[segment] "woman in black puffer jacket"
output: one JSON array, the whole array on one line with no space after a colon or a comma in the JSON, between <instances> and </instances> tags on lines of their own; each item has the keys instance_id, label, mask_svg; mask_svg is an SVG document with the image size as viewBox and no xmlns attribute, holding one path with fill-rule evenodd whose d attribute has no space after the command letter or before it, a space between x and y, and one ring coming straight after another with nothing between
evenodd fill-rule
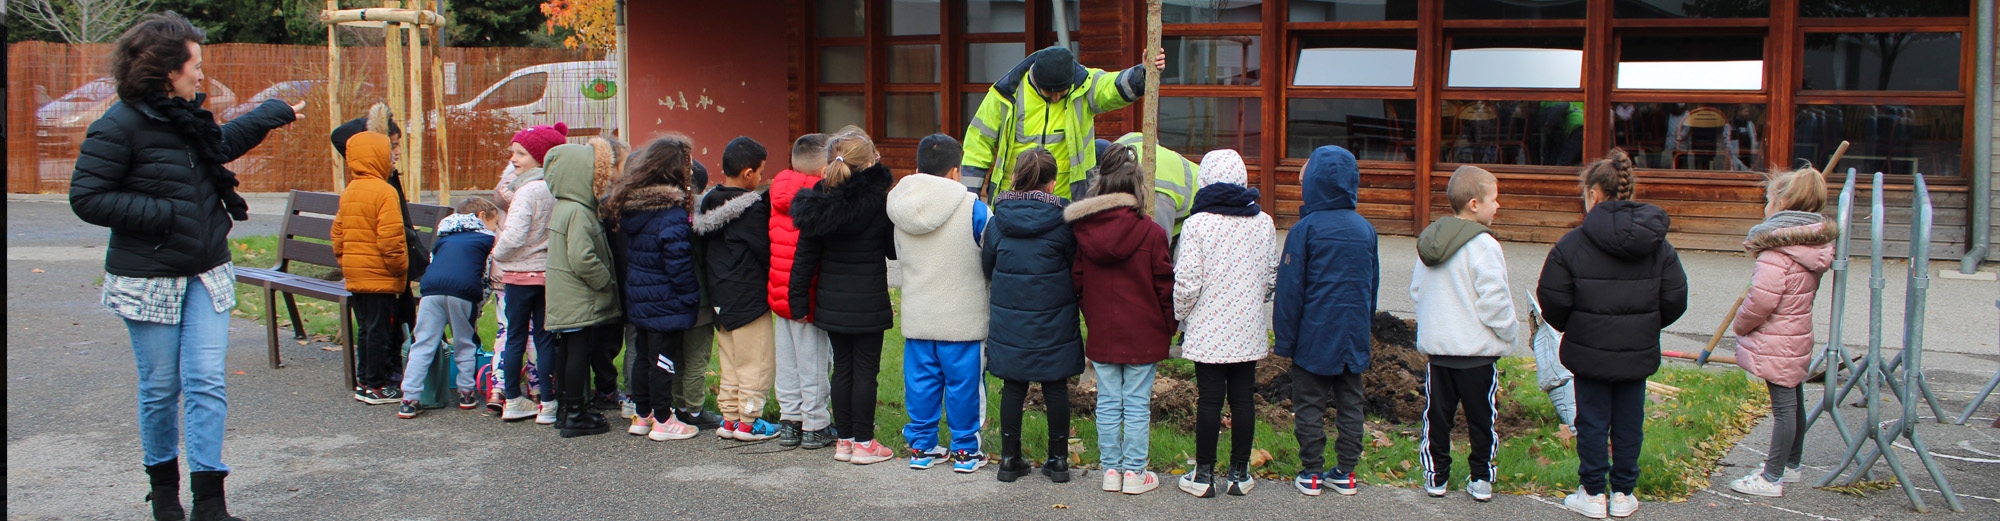
<instances>
[{"instance_id":1,"label":"woman in black puffer jacket","mask_svg":"<svg viewBox=\"0 0 2000 521\"><path fill-rule=\"evenodd\" d=\"M840 437L835 459L862 465L892 458L893 451L874 440L874 415L884 331L893 326L894 319L887 285L886 260L895 258L893 226L886 213L886 199L894 179L887 167L879 163L879 156L866 133L851 125L833 136L828 143L829 160L821 183L794 196L791 213L801 234L788 289L793 310L810 309L817 326L827 331L834 356L833 395L834 427Z\"/></svg>"},{"instance_id":2,"label":"woman in black puffer jacket","mask_svg":"<svg viewBox=\"0 0 2000 521\"><path fill-rule=\"evenodd\" d=\"M179 454L182 393L186 393L185 432L194 502L192 520L229 520L222 482L230 469L220 461L227 406L223 375L230 311L234 306L234 270L226 241L233 220L247 220L247 202L236 193L236 176L223 166L258 145L269 131L295 121L301 108L273 99L226 125L218 126L197 88L203 84L201 46L206 34L178 14L167 12L145 16L117 40L112 51L112 74L120 100L89 126L71 179L70 202L73 212L87 223L112 228L105 263L103 303L126 323L139 369L139 423L155 518L180 520L187 514L179 502Z\"/></svg>"}]
</instances>

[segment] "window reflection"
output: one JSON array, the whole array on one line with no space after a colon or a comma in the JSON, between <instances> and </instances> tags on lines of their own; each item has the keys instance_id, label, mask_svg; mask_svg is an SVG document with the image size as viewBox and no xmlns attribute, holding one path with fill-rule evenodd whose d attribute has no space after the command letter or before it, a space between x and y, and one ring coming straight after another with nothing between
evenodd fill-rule
<instances>
[{"instance_id":1,"label":"window reflection","mask_svg":"<svg viewBox=\"0 0 2000 521\"><path fill-rule=\"evenodd\" d=\"M1808 33L1805 38L1803 90L1873 90L1956 91L1960 89L1959 83L1961 38L1959 33Z\"/></svg>"},{"instance_id":2,"label":"window reflection","mask_svg":"<svg viewBox=\"0 0 2000 521\"><path fill-rule=\"evenodd\" d=\"M819 95L818 103L819 109L819 132L832 133L848 125L853 125L866 128L863 94L836 94L828 93Z\"/></svg>"},{"instance_id":3,"label":"window reflection","mask_svg":"<svg viewBox=\"0 0 2000 521\"><path fill-rule=\"evenodd\" d=\"M1754 36L1721 36L1717 37L1626 37L1621 40L1617 82L1618 89L1693 90L1760 90L1763 86L1763 38Z\"/></svg>"},{"instance_id":4,"label":"window reflection","mask_svg":"<svg viewBox=\"0 0 2000 521\"><path fill-rule=\"evenodd\" d=\"M941 65L938 52L939 46L934 44L922 45L898 45L889 47L889 83L935 83L939 81Z\"/></svg>"},{"instance_id":5,"label":"window reflection","mask_svg":"<svg viewBox=\"0 0 2000 521\"><path fill-rule=\"evenodd\" d=\"M1800 16L1812 18L1838 17L1845 18L1924 17L1968 17L1971 2L1959 0L1902 0L1880 1L1830 0L1799 0Z\"/></svg>"},{"instance_id":6,"label":"window reflection","mask_svg":"<svg viewBox=\"0 0 2000 521\"><path fill-rule=\"evenodd\" d=\"M819 0L816 13L817 36L824 38L859 37L865 35L865 0Z\"/></svg>"},{"instance_id":7,"label":"window reflection","mask_svg":"<svg viewBox=\"0 0 2000 521\"><path fill-rule=\"evenodd\" d=\"M921 93L917 94L886 94L887 138L920 138L939 131L940 125L939 95L934 93Z\"/></svg>"},{"instance_id":8,"label":"window reflection","mask_svg":"<svg viewBox=\"0 0 2000 521\"><path fill-rule=\"evenodd\" d=\"M1003 33L1024 31L1026 26L1025 15L1025 0L967 0L962 11L966 33Z\"/></svg>"},{"instance_id":9,"label":"window reflection","mask_svg":"<svg viewBox=\"0 0 2000 521\"><path fill-rule=\"evenodd\" d=\"M1288 103L1286 118L1286 158L1307 158L1319 146L1338 145L1345 147L1362 160L1414 162L1417 132L1415 117L1416 102L1411 100L1349 99L1290 99Z\"/></svg>"},{"instance_id":10,"label":"window reflection","mask_svg":"<svg viewBox=\"0 0 2000 521\"><path fill-rule=\"evenodd\" d=\"M853 84L862 83L866 76L863 46L834 46L820 48L819 76L822 83L839 84Z\"/></svg>"},{"instance_id":11,"label":"window reflection","mask_svg":"<svg viewBox=\"0 0 2000 521\"><path fill-rule=\"evenodd\" d=\"M1182 23L1220 23L1253 22L1261 21L1262 0L1163 0L1162 6L1161 22L1167 24Z\"/></svg>"},{"instance_id":12,"label":"window reflection","mask_svg":"<svg viewBox=\"0 0 2000 521\"><path fill-rule=\"evenodd\" d=\"M1580 88L1583 62L1582 37L1458 37L1453 39L1453 49L1450 54L1446 87L1524 88Z\"/></svg>"},{"instance_id":13,"label":"window reflection","mask_svg":"<svg viewBox=\"0 0 2000 521\"><path fill-rule=\"evenodd\" d=\"M1568 166L1580 164L1584 119L1582 102L1553 101L1549 102L1524 101L1447 100L1442 103L1440 161L1448 163L1471 163Z\"/></svg>"},{"instance_id":14,"label":"window reflection","mask_svg":"<svg viewBox=\"0 0 2000 521\"><path fill-rule=\"evenodd\" d=\"M1588 1L1582 0L1444 0L1444 13L1446 19L1580 19L1585 18Z\"/></svg>"},{"instance_id":15,"label":"window reflection","mask_svg":"<svg viewBox=\"0 0 2000 521\"><path fill-rule=\"evenodd\" d=\"M1769 0L1615 0L1614 17L1621 18L1762 18L1770 14Z\"/></svg>"},{"instance_id":16,"label":"window reflection","mask_svg":"<svg viewBox=\"0 0 2000 521\"><path fill-rule=\"evenodd\" d=\"M1256 98L1228 98L1162 97L1159 115L1159 140L1162 145L1190 157L1198 157L1213 149L1224 148L1236 149L1245 158L1261 157L1261 100Z\"/></svg>"},{"instance_id":17,"label":"window reflection","mask_svg":"<svg viewBox=\"0 0 2000 521\"><path fill-rule=\"evenodd\" d=\"M1771 166L1762 146L1767 131L1765 106L1760 104L1646 103L1614 103L1612 107L1612 143L1630 153L1638 167L1660 169L1735 171L1763 171Z\"/></svg>"},{"instance_id":18,"label":"window reflection","mask_svg":"<svg viewBox=\"0 0 2000 521\"><path fill-rule=\"evenodd\" d=\"M966 81L972 83L990 84L997 81L1027 56L1026 44L1019 42L1007 42L1005 43L967 43L966 56Z\"/></svg>"},{"instance_id":19,"label":"window reflection","mask_svg":"<svg viewBox=\"0 0 2000 521\"><path fill-rule=\"evenodd\" d=\"M893 36L914 35L936 35L940 33L941 6L939 0L890 0L888 12L889 34Z\"/></svg>"},{"instance_id":20,"label":"window reflection","mask_svg":"<svg viewBox=\"0 0 2000 521\"><path fill-rule=\"evenodd\" d=\"M1396 0L1291 0L1288 7L1288 20L1292 22L1358 22L1416 20L1419 2Z\"/></svg>"},{"instance_id":21,"label":"window reflection","mask_svg":"<svg viewBox=\"0 0 2000 521\"><path fill-rule=\"evenodd\" d=\"M1162 45L1168 56L1167 68L1161 73L1161 85L1258 85L1261 61L1259 37L1248 36L1194 37L1169 36L1162 39Z\"/></svg>"},{"instance_id":22,"label":"window reflection","mask_svg":"<svg viewBox=\"0 0 2000 521\"><path fill-rule=\"evenodd\" d=\"M1293 86L1304 86L1408 87L1413 85L1416 62L1416 39L1407 37L1300 37Z\"/></svg>"},{"instance_id":23,"label":"window reflection","mask_svg":"<svg viewBox=\"0 0 2000 521\"><path fill-rule=\"evenodd\" d=\"M1931 176L1956 176L1960 173L1964 143L1965 114L1963 106L1839 105L1803 105L1794 116L1794 158L1808 159L1816 165L1822 164L1843 139L1851 142L1850 148L1836 170L1853 167L1863 172L1879 171L1890 174L1905 175L1918 172Z\"/></svg>"}]
</instances>

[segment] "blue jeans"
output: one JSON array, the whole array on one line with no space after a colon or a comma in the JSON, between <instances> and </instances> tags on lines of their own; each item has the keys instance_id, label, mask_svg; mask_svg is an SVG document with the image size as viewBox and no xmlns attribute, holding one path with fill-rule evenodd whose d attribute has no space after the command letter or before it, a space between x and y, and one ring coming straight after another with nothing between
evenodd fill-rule
<instances>
[{"instance_id":1,"label":"blue jeans","mask_svg":"<svg viewBox=\"0 0 2000 521\"><path fill-rule=\"evenodd\" d=\"M1122 364L1094 363L1098 384L1096 416L1100 462L1104 469L1145 472L1148 460L1150 439L1150 398L1154 384L1156 364Z\"/></svg>"},{"instance_id":2,"label":"blue jeans","mask_svg":"<svg viewBox=\"0 0 2000 521\"><path fill-rule=\"evenodd\" d=\"M224 312L217 312L205 285L197 279L190 279L183 306L181 324L169 324L126 320L137 364L138 378L138 416L145 465L156 465L178 457L181 440L179 429L182 393L186 394L185 419L188 460L191 471L229 471L221 461L222 443L227 413L225 385L225 357L228 340L229 316Z\"/></svg>"},{"instance_id":3,"label":"blue jeans","mask_svg":"<svg viewBox=\"0 0 2000 521\"><path fill-rule=\"evenodd\" d=\"M502 383L506 398L511 399L522 397L521 375L522 363L528 340L532 334L536 350L536 366L537 390L542 401L555 401L555 395L550 374L555 349L553 334L545 330L545 286L506 284L504 288L507 328L506 342L501 357Z\"/></svg>"}]
</instances>

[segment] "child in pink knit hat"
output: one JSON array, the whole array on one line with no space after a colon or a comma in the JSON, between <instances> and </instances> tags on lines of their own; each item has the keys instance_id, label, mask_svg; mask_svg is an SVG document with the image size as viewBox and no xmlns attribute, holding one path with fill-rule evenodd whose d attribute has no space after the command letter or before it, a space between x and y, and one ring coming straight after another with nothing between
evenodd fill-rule
<instances>
[{"instance_id":1,"label":"child in pink knit hat","mask_svg":"<svg viewBox=\"0 0 2000 521\"><path fill-rule=\"evenodd\" d=\"M510 147L513 179L503 179L496 191L497 200L508 201L503 222L490 257L502 287L500 308L505 332L500 358L501 374L502 420L513 421L534 418L538 424L554 424L557 410L549 370L552 366L553 336L542 326L545 315L545 283L549 234L548 224L555 201L543 178L542 164L549 149L566 142L567 126L561 122L551 126L536 126L514 134ZM522 386L524 358L531 338L535 349L534 374L542 403L538 404L524 395Z\"/></svg>"},{"instance_id":2,"label":"child in pink knit hat","mask_svg":"<svg viewBox=\"0 0 2000 521\"><path fill-rule=\"evenodd\" d=\"M517 153L524 153L532 157L536 165L541 165L549 149L567 142L568 127L564 123L558 122L551 126L534 126L515 134L510 147Z\"/></svg>"}]
</instances>

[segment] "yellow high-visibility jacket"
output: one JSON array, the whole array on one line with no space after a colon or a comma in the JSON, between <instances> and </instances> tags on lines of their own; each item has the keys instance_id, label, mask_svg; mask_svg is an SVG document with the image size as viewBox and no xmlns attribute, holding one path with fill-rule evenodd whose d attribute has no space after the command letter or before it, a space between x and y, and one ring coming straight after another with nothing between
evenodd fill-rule
<instances>
[{"instance_id":1,"label":"yellow high-visibility jacket","mask_svg":"<svg viewBox=\"0 0 2000 521\"><path fill-rule=\"evenodd\" d=\"M1138 100L1143 94L1145 77L1143 63L1116 73L1077 65L1079 80L1057 100L1047 100L1034 88L1028 74L1036 56L1031 54L991 86L965 132L961 171L963 183L985 198L1010 188L1010 173L1020 152L1036 147L1047 148L1055 158L1059 171L1053 194L1070 199L1082 194L1087 172L1096 165L1094 146L1094 116L1122 108Z\"/></svg>"},{"instance_id":2,"label":"yellow high-visibility jacket","mask_svg":"<svg viewBox=\"0 0 2000 521\"><path fill-rule=\"evenodd\" d=\"M1158 154L1154 182L1155 200L1153 206L1154 220L1173 236L1179 236L1181 223L1191 214L1194 196L1199 187L1199 165L1163 145L1155 145ZM1143 143L1143 133L1133 132L1120 137L1113 144L1126 147L1139 154Z\"/></svg>"}]
</instances>

